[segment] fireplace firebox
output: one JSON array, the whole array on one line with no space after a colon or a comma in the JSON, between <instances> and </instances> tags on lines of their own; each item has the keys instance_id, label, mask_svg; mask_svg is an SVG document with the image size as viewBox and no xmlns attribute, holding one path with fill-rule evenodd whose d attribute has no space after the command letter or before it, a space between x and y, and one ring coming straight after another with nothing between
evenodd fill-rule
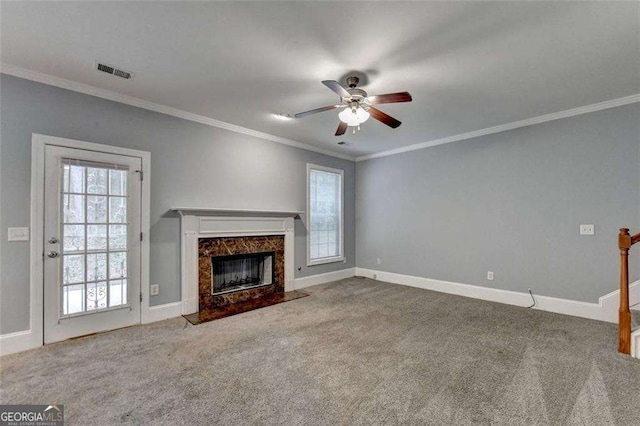
<instances>
[{"instance_id":1,"label":"fireplace firebox","mask_svg":"<svg viewBox=\"0 0 640 426\"><path fill-rule=\"evenodd\" d=\"M211 256L212 276L211 294L214 296L232 292L270 285L275 283L275 252L266 252L216 256Z\"/></svg>"}]
</instances>

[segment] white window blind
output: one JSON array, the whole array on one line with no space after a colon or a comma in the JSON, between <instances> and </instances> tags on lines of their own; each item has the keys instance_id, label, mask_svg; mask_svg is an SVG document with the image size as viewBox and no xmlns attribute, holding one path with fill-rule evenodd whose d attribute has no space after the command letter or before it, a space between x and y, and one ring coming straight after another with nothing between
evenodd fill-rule
<instances>
[{"instance_id":1,"label":"white window blind","mask_svg":"<svg viewBox=\"0 0 640 426\"><path fill-rule=\"evenodd\" d=\"M343 242L343 171L309 164L308 169L308 209L309 219L308 228L309 232L308 245L308 265L332 262L342 260L343 256Z\"/></svg>"}]
</instances>

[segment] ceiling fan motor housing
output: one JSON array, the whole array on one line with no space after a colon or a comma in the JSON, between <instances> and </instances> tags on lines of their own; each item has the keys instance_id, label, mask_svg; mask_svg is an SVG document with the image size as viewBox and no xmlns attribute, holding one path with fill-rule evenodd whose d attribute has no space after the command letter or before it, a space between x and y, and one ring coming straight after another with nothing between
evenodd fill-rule
<instances>
[{"instance_id":1,"label":"ceiling fan motor housing","mask_svg":"<svg viewBox=\"0 0 640 426\"><path fill-rule=\"evenodd\" d=\"M350 105L354 103L359 104L363 106L370 106L367 98L367 94L364 90L360 89L353 88L347 90L351 96L348 98L342 98L343 105Z\"/></svg>"}]
</instances>

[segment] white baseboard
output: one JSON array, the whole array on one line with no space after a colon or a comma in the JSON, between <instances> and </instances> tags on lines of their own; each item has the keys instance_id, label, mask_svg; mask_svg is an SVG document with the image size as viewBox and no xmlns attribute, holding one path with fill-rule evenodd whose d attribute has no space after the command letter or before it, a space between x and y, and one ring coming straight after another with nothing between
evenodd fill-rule
<instances>
[{"instance_id":1,"label":"white baseboard","mask_svg":"<svg viewBox=\"0 0 640 426\"><path fill-rule=\"evenodd\" d=\"M342 270L326 273L309 276L308 277L298 278L294 280L294 289L297 290L308 287L312 286L326 283L343 279L354 277L356 273L356 268L348 268Z\"/></svg>"},{"instance_id":2,"label":"white baseboard","mask_svg":"<svg viewBox=\"0 0 640 426\"><path fill-rule=\"evenodd\" d=\"M42 337L37 335L30 330L26 330L17 332L0 335L0 356L16 353L43 346ZM143 312L141 323L144 324L181 316L181 302L175 302L151 307Z\"/></svg>"},{"instance_id":3,"label":"white baseboard","mask_svg":"<svg viewBox=\"0 0 640 426\"><path fill-rule=\"evenodd\" d=\"M631 356L638 358L640 358L640 329L632 333L631 340Z\"/></svg>"},{"instance_id":4,"label":"white baseboard","mask_svg":"<svg viewBox=\"0 0 640 426\"><path fill-rule=\"evenodd\" d=\"M0 336L0 356L20 352L39 347L43 345L42 339L37 339L30 329L18 332L8 333Z\"/></svg>"},{"instance_id":5,"label":"white baseboard","mask_svg":"<svg viewBox=\"0 0 640 426\"><path fill-rule=\"evenodd\" d=\"M532 302L530 294L526 293L498 289L412 276L361 268L356 268L355 276L361 276L373 279L375 274L377 280L445 293L518 306L530 306ZM599 303L593 303L535 295L535 309L614 323L618 323L619 291L617 290L599 298ZM633 304L640 300L640 280L630 284L630 298Z\"/></svg>"},{"instance_id":6,"label":"white baseboard","mask_svg":"<svg viewBox=\"0 0 640 426\"><path fill-rule=\"evenodd\" d=\"M175 302L161 305L153 306L149 307L143 314L141 324L145 324L171 318L178 317L182 315L182 302Z\"/></svg>"}]
</instances>

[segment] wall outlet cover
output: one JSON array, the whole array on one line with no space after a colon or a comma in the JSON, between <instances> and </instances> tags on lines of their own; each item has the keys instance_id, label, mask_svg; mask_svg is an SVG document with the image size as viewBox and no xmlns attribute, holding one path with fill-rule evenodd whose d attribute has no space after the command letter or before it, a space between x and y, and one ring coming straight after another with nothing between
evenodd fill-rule
<instances>
[{"instance_id":1,"label":"wall outlet cover","mask_svg":"<svg viewBox=\"0 0 640 426\"><path fill-rule=\"evenodd\" d=\"M487 280L494 280L494 272L492 271L488 271L487 274Z\"/></svg>"},{"instance_id":2,"label":"wall outlet cover","mask_svg":"<svg viewBox=\"0 0 640 426\"><path fill-rule=\"evenodd\" d=\"M594 235L595 233L595 228L594 224L581 224L580 227L580 235Z\"/></svg>"},{"instance_id":3,"label":"wall outlet cover","mask_svg":"<svg viewBox=\"0 0 640 426\"><path fill-rule=\"evenodd\" d=\"M9 227L8 230L8 241L29 241L30 236L29 233L30 230L29 227Z\"/></svg>"},{"instance_id":4,"label":"wall outlet cover","mask_svg":"<svg viewBox=\"0 0 640 426\"><path fill-rule=\"evenodd\" d=\"M155 296L159 294L159 284L153 284L151 285L150 286L150 294L151 296Z\"/></svg>"}]
</instances>

